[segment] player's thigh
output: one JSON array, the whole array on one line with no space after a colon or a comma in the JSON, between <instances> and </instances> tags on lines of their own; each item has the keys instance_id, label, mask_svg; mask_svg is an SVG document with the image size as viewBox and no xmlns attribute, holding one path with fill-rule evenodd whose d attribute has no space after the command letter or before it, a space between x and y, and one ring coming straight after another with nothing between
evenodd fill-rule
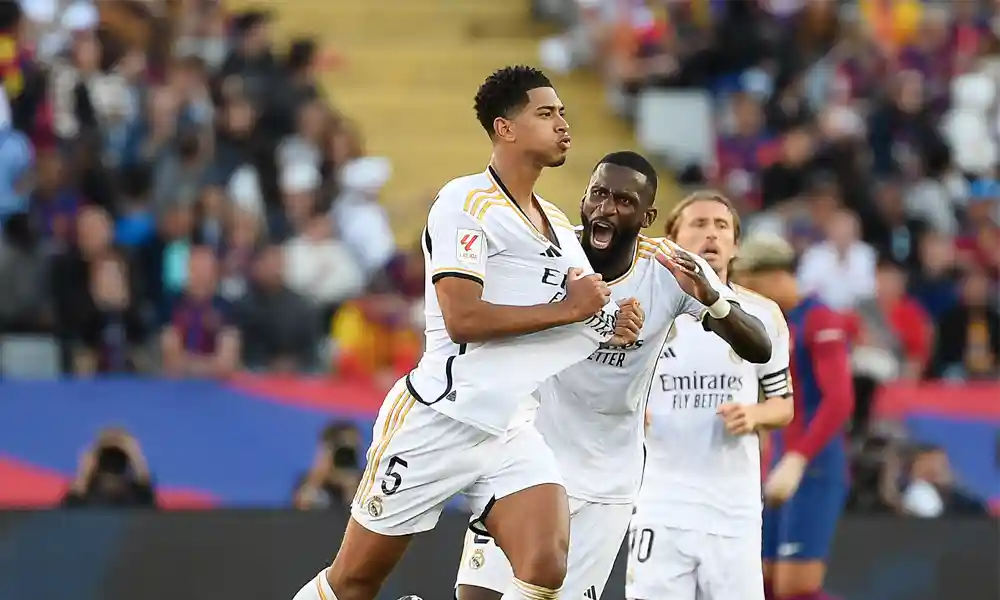
<instances>
[{"instance_id":1,"label":"player's thigh","mask_svg":"<svg viewBox=\"0 0 1000 600\"><path fill-rule=\"evenodd\" d=\"M561 596L568 598L600 598L627 533L632 511L631 504L601 504L570 498L570 540L566 575Z\"/></svg>"},{"instance_id":2,"label":"player's thigh","mask_svg":"<svg viewBox=\"0 0 1000 600\"><path fill-rule=\"evenodd\" d=\"M381 409L374 426L373 441L367 453L368 462L352 505L352 516L361 526L375 533L387 536L409 535L432 529L436 524L446 501L472 484L483 470L480 448L491 436L470 426L443 415L417 401L406 389L402 380L393 389Z\"/></svg>"},{"instance_id":3,"label":"player's thigh","mask_svg":"<svg viewBox=\"0 0 1000 600\"><path fill-rule=\"evenodd\" d=\"M846 498L846 485L841 480L806 477L796 493L781 509L778 531L778 544L770 568L770 581L775 592L782 596L813 592L822 587L826 571L825 564L831 550L839 518L842 512Z\"/></svg>"},{"instance_id":4,"label":"player's thigh","mask_svg":"<svg viewBox=\"0 0 1000 600\"><path fill-rule=\"evenodd\" d=\"M764 588L762 567L760 558L761 550L761 537L759 532L752 532L745 536L733 537L704 534L699 546L697 577L699 594L699 600L764 600Z\"/></svg>"},{"instance_id":5,"label":"player's thigh","mask_svg":"<svg viewBox=\"0 0 1000 600\"><path fill-rule=\"evenodd\" d=\"M633 519L628 535L628 558L625 596L630 600L694 600L697 587L696 570L697 566L694 551L695 532L667 528Z\"/></svg>"},{"instance_id":6,"label":"player's thigh","mask_svg":"<svg viewBox=\"0 0 1000 600\"><path fill-rule=\"evenodd\" d=\"M545 580L548 586L558 587L565 572L565 561L568 549L569 519L567 499L557 464L550 450L533 426L528 425L506 438L498 440L495 447L489 449L493 459L491 471L483 475L467 493L477 517L470 526L481 533L488 533L505 552L517 577L526 581L533 578Z\"/></svg>"},{"instance_id":7,"label":"player's thigh","mask_svg":"<svg viewBox=\"0 0 1000 600\"><path fill-rule=\"evenodd\" d=\"M459 566L456 582L458 600L474 600L486 597L476 591L461 588L473 587L495 592L497 599L506 591L512 580L513 572L509 562L503 552L491 537L468 530L465 537L461 562Z\"/></svg>"}]
</instances>

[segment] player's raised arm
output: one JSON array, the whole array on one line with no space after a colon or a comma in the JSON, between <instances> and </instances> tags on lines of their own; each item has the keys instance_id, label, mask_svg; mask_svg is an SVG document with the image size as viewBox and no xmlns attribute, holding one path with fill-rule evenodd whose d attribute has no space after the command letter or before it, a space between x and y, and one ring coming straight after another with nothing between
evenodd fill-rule
<instances>
[{"instance_id":1,"label":"player's raised arm","mask_svg":"<svg viewBox=\"0 0 1000 600\"><path fill-rule=\"evenodd\" d=\"M538 274L566 280L553 282L557 286L564 284L566 294L558 301L525 306L500 305L484 301L482 297L488 256L501 250L491 246L491 240L482 223L446 199L439 198L431 209L423 242L430 261L432 272L431 278L449 337L456 343L476 343L527 334L594 318L610 300L610 291L599 274L584 275L576 268L565 274L557 273ZM608 321L609 334L614 325L613 318Z\"/></svg>"},{"instance_id":2,"label":"player's raised arm","mask_svg":"<svg viewBox=\"0 0 1000 600\"><path fill-rule=\"evenodd\" d=\"M768 363L772 354L771 341L762 321L742 310L735 300L735 294L724 285L712 269L701 259L671 243L664 252L657 253L656 260L672 272L682 290L708 308L703 320L707 329L714 332L727 342L739 356L750 362L759 364Z\"/></svg>"}]
</instances>

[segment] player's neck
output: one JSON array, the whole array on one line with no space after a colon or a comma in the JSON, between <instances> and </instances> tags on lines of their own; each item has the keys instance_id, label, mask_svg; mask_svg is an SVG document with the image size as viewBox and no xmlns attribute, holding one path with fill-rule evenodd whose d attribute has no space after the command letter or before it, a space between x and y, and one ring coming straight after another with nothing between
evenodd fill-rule
<instances>
[{"instance_id":1,"label":"player's neck","mask_svg":"<svg viewBox=\"0 0 1000 600\"><path fill-rule=\"evenodd\" d=\"M601 274L603 280L607 282L613 281L625 275L631 267L635 253L635 246L638 242L638 239L628 246L628 251L617 252L609 256L590 253L587 253L592 266L596 272Z\"/></svg>"},{"instance_id":2,"label":"player's neck","mask_svg":"<svg viewBox=\"0 0 1000 600\"><path fill-rule=\"evenodd\" d=\"M491 160L490 164L507 192L512 195L511 199L523 209L530 207L532 201L534 188L542 170L534 165L526 162L520 157L511 157L495 151Z\"/></svg>"}]
</instances>

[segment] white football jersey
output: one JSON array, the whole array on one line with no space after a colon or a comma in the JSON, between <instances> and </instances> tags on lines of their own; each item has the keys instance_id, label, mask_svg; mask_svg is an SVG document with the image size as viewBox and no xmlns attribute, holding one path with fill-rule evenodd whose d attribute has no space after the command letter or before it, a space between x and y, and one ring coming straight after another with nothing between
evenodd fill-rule
<instances>
[{"instance_id":1,"label":"white football jersey","mask_svg":"<svg viewBox=\"0 0 1000 600\"><path fill-rule=\"evenodd\" d=\"M724 403L755 404L763 393L766 398L790 394L789 365L789 331L780 310L772 301L735 286L742 308L762 321L772 341L772 357L766 365L749 363L739 357L726 342L703 329L693 318L679 318L665 343L655 370L649 401L650 422L646 435L647 461L635 512L664 526L730 536L740 536L760 530L762 505L759 437L755 435L733 436L727 433L716 409Z\"/></svg>"},{"instance_id":2,"label":"white football jersey","mask_svg":"<svg viewBox=\"0 0 1000 600\"><path fill-rule=\"evenodd\" d=\"M692 323L699 323L707 308L682 290L673 274L653 258L658 253L671 253L676 246L666 240L640 236L629 272L610 283L613 298L619 302L631 297L638 300L645 313L645 321L637 341L626 348L599 347L585 360L566 369L542 386L535 424L559 461L568 495L585 500L603 503L633 503L641 479L643 460L643 413L654 367L662 345L673 322L679 315L687 315ZM736 295L720 281L710 266L699 257L693 255L721 295L735 301Z\"/></svg>"},{"instance_id":3,"label":"white football jersey","mask_svg":"<svg viewBox=\"0 0 1000 600\"><path fill-rule=\"evenodd\" d=\"M508 431L516 414L546 379L590 355L601 343L612 337L617 306L613 301L590 320L517 337L483 343L457 344L448 335L434 286L441 277L462 277L483 283L482 299L493 304L525 306L556 302L565 297L566 272L573 267L593 272L567 217L553 205L538 199L559 243L549 242L511 198L491 167L485 172L453 180L442 188L430 210L422 242L426 266L425 351L416 368L406 377L407 390L419 401L448 416L495 435Z\"/></svg>"}]
</instances>

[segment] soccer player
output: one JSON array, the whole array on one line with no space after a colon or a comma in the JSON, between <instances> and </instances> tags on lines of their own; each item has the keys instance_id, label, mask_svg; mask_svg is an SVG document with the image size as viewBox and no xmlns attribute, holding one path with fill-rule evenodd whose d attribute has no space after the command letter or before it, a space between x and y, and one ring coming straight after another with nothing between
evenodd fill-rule
<instances>
[{"instance_id":1,"label":"soccer player","mask_svg":"<svg viewBox=\"0 0 1000 600\"><path fill-rule=\"evenodd\" d=\"M562 166L571 143L563 105L545 74L530 67L505 67L487 78L474 98L477 117L492 141L493 155L485 171L453 180L442 188L430 209L422 243L427 266L425 352L416 368L392 387L377 417L366 468L352 506L352 516L333 564L299 590L295 600L373 600L407 547L412 535L434 528L446 502L459 491L467 494L485 527L511 559L515 578L503 598L541 600L556 599L565 574L568 531L567 500L559 471L548 447L531 424L520 424L513 419L521 406L530 403L540 384L563 369L588 357L602 342L625 343L635 340L640 324L637 313L618 312L606 283L590 271L586 256L566 216L532 192L542 168Z\"/></svg>"},{"instance_id":2,"label":"soccer player","mask_svg":"<svg viewBox=\"0 0 1000 600\"><path fill-rule=\"evenodd\" d=\"M822 590L825 573L825 563L849 487L844 431L853 411L854 399L849 359L848 338L843 317L812 297L800 297L794 274L794 252L787 242L777 237L763 237L745 242L735 266L740 281L750 288L768 295L782 308L791 330L791 371L794 381L795 416L789 426L772 437L775 463L764 486L765 501L770 505L763 515L763 558L769 598L784 600L819 600L832 598Z\"/></svg>"},{"instance_id":3,"label":"soccer player","mask_svg":"<svg viewBox=\"0 0 1000 600\"><path fill-rule=\"evenodd\" d=\"M615 152L604 157L595 168L581 203L581 240L590 262L609 284L613 297L622 304L635 297L646 313L639 340L625 348L601 347L586 360L567 369L542 386L534 424L556 456L570 501L571 531L567 572L562 595L566 598L599 600L625 535L643 470L642 419L653 368L664 340L675 318L696 323L703 319L704 327L718 334L720 344L751 361L766 362L771 355L770 340L761 322L736 305L737 296L719 280L705 262L668 242L639 235L640 229L651 225L657 216L654 204L658 177L646 159L633 152ZM509 584L512 572L503 552L473 523L467 536L456 584L457 600L497 600Z\"/></svg>"},{"instance_id":4,"label":"soccer player","mask_svg":"<svg viewBox=\"0 0 1000 600\"><path fill-rule=\"evenodd\" d=\"M722 340L708 332L693 318L678 317L657 362L647 409L647 462L631 526L626 591L626 598L640 600L762 600L764 596L761 556L761 475L758 430L782 427L791 420L793 407L790 395L788 331L778 305L745 289L732 286L745 311L758 317L765 325L772 342L771 359L764 364L750 364ZM741 235L740 220L728 198L711 192L698 192L682 200L667 218L666 235L679 245L700 255L725 283L729 281L729 265L737 251Z\"/></svg>"}]
</instances>

